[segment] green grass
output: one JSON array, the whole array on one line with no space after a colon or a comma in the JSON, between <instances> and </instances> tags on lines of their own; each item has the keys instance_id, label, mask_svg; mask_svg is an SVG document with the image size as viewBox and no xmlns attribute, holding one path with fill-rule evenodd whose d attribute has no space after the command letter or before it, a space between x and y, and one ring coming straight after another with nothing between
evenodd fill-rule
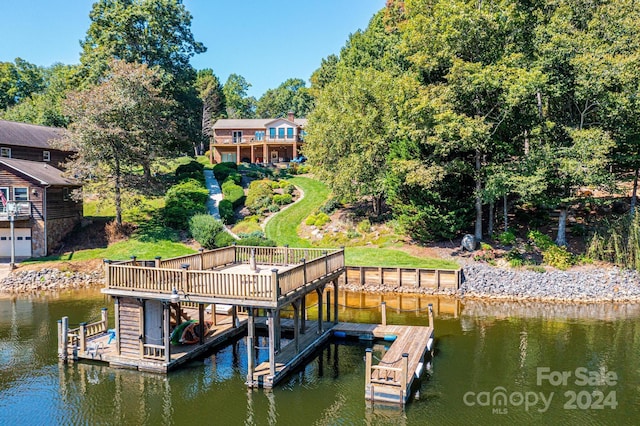
<instances>
[{"instance_id":1,"label":"green grass","mask_svg":"<svg viewBox=\"0 0 640 426\"><path fill-rule=\"evenodd\" d=\"M202 155L203 156L198 156L197 155L196 160L206 168L204 169L213 169L213 167L214 165L210 163L209 158L210 157L206 156Z\"/></svg>"},{"instance_id":2,"label":"green grass","mask_svg":"<svg viewBox=\"0 0 640 426\"><path fill-rule=\"evenodd\" d=\"M298 237L297 228L308 215L312 213L321 206L326 200L330 192L328 187L323 183L319 181L304 177L295 177L287 180L291 183L303 189L305 196L301 201L274 216L268 223L265 230L267 238L274 240L279 245L283 245L287 244L292 247L312 247L309 241Z\"/></svg>"},{"instance_id":3,"label":"green grass","mask_svg":"<svg viewBox=\"0 0 640 426\"><path fill-rule=\"evenodd\" d=\"M135 206L123 206L123 221L138 224L147 220L154 211L164 207L164 197L141 197L139 205ZM115 218L115 207L111 200L103 202L92 200L83 202L83 209L84 217L91 218Z\"/></svg>"},{"instance_id":4,"label":"green grass","mask_svg":"<svg viewBox=\"0 0 640 426\"><path fill-rule=\"evenodd\" d=\"M197 252L196 251L180 243L168 241L163 241L145 242L132 238L131 239L112 244L105 248L98 248L66 253L56 256L50 256L26 261L22 264L34 263L44 261L52 261L89 260L98 258L116 260L128 260L132 255L142 260L150 260L158 256L165 258L175 257Z\"/></svg>"},{"instance_id":5,"label":"green grass","mask_svg":"<svg viewBox=\"0 0 640 426\"><path fill-rule=\"evenodd\" d=\"M297 233L297 229L307 216L319 208L327 199L330 192L328 187L321 182L305 177L295 177L287 180L303 189L305 196L301 201L274 216L268 223L265 230L267 238L274 240L280 246L287 244L291 247L313 247L309 240L300 238ZM345 251L346 265L366 266L405 267L435 269L458 269L459 265L453 261L431 258L418 258L399 250L367 247L347 247Z\"/></svg>"},{"instance_id":6,"label":"green grass","mask_svg":"<svg viewBox=\"0 0 640 426\"><path fill-rule=\"evenodd\" d=\"M434 269L445 269L454 270L460 267L456 262L442 259L430 258L418 258L399 250L364 247L347 247L345 250L345 261L347 265L360 266L399 267Z\"/></svg>"}]
</instances>

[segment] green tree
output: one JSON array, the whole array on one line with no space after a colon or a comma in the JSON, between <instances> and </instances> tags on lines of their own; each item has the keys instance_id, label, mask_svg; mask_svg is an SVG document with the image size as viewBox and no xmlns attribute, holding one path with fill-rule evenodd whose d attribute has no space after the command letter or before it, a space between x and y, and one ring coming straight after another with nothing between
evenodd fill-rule
<instances>
[{"instance_id":1,"label":"green tree","mask_svg":"<svg viewBox=\"0 0 640 426\"><path fill-rule=\"evenodd\" d=\"M20 58L15 58L14 63L8 62L0 62L0 110L17 104L31 95L31 94L41 92L45 87L45 78L43 73L43 69Z\"/></svg>"},{"instance_id":2,"label":"green tree","mask_svg":"<svg viewBox=\"0 0 640 426\"><path fill-rule=\"evenodd\" d=\"M68 135L63 147L71 147L78 151L67 167L81 180L109 182L113 190L116 213L116 223L122 224L121 195L123 188L140 189L139 167L147 161L146 156L153 152L156 141L175 137L177 126L171 115L173 101L163 96L161 86L163 77L160 72L149 69L146 65L128 63L121 61L112 61L109 70L100 84L87 89L70 93L65 102L65 114L71 118Z\"/></svg>"},{"instance_id":3,"label":"green tree","mask_svg":"<svg viewBox=\"0 0 640 426\"><path fill-rule=\"evenodd\" d=\"M245 78L237 74L231 74L227 80L223 87L223 93L225 98L227 117L239 119L248 118L253 118L255 115L256 100L252 97L247 97L247 89L252 86L247 82Z\"/></svg>"},{"instance_id":4,"label":"green tree","mask_svg":"<svg viewBox=\"0 0 640 426\"><path fill-rule=\"evenodd\" d=\"M221 85L217 77L210 68L198 71L196 86L202 105L202 123L201 125L203 138L202 139L203 143L208 141L213 135L213 125L217 119L224 117L226 113L225 100ZM204 151L204 147L200 146L200 152Z\"/></svg>"},{"instance_id":5,"label":"green tree","mask_svg":"<svg viewBox=\"0 0 640 426\"><path fill-rule=\"evenodd\" d=\"M296 117L306 117L313 107L313 99L308 88L306 87L306 83L301 79L292 78L287 80L275 89L267 90L264 94L258 101L256 107L256 115L261 118L286 117L288 112L293 112Z\"/></svg>"}]
</instances>

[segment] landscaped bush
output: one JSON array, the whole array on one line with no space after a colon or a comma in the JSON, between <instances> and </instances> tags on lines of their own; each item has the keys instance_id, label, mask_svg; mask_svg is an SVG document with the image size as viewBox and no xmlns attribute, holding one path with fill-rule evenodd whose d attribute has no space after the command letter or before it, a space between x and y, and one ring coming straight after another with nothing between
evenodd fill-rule
<instances>
[{"instance_id":1,"label":"landscaped bush","mask_svg":"<svg viewBox=\"0 0 640 426\"><path fill-rule=\"evenodd\" d=\"M231 182L237 185L240 185L242 181L242 175L236 171L232 171L225 179L222 184L229 182Z\"/></svg>"},{"instance_id":2,"label":"landscaped bush","mask_svg":"<svg viewBox=\"0 0 640 426\"><path fill-rule=\"evenodd\" d=\"M273 203L277 205L283 205L290 204L292 201L292 195L288 194L277 194L273 196Z\"/></svg>"},{"instance_id":3,"label":"landscaped bush","mask_svg":"<svg viewBox=\"0 0 640 426\"><path fill-rule=\"evenodd\" d=\"M272 189L275 189L280 188L280 185L278 181L270 181L269 183Z\"/></svg>"},{"instance_id":4,"label":"landscaped bush","mask_svg":"<svg viewBox=\"0 0 640 426\"><path fill-rule=\"evenodd\" d=\"M200 182L204 183L204 176L203 172L204 166L200 163L194 160L188 163L178 166L175 172L175 175L178 182L181 182L190 179L194 179Z\"/></svg>"},{"instance_id":5,"label":"landscaped bush","mask_svg":"<svg viewBox=\"0 0 640 426\"><path fill-rule=\"evenodd\" d=\"M225 224L229 224L233 223L234 219L234 210L232 202L226 199L224 199L219 202L218 206L219 212L221 219Z\"/></svg>"},{"instance_id":6,"label":"landscaped bush","mask_svg":"<svg viewBox=\"0 0 640 426\"><path fill-rule=\"evenodd\" d=\"M321 208L320 206L320 211L325 213L329 215L331 214L339 208L340 208L342 204L340 202L338 198L334 197L331 197Z\"/></svg>"},{"instance_id":7,"label":"landscaped bush","mask_svg":"<svg viewBox=\"0 0 640 426\"><path fill-rule=\"evenodd\" d=\"M254 246L275 247L276 243L272 240L264 238L258 237L247 237L239 239L237 242L238 245L249 246Z\"/></svg>"},{"instance_id":8,"label":"landscaped bush","mask_svg":"<svg viewBox=\"0 0 640 426\"><path fill-rule=\"evenodd\" d=\"M216 248L225 247L232 245L233 243L238 241L232 235L227 232L223 231L223 232L218 233L214 239L214 244Z\"/></svg>"},{"instance_id":9,"label":"landscaped bush","mask_svg":"<svg viewBox=\"0 0 640 426\"><path fill-rule=\"evenodd\" d=\"M358 223L357 227L358 231L362 232L363 233L367 233L371 231L371 222L367 219L365 219Z\"/></svg>"},{"instance_id":10,"label":"landscaped bush","mask_svg":"<svg viewBox=\"0 0 640 426\"><path fill-rule=\"evenodd\" d=\"M285 180L281 180L277 183L279 183L279 188L283 189L292 184Z\"/></svg>"},{"instance_id":11,"label":"landscaped bush","mask_svg":"<svg viewBox=\"0 0 640 426\"><path fill-rule=\"evenodd\" d=\"M329 220L330 219L328 215L322 212L313 215L311 215L306 219L305 223L310 226L313 225L317 227L321 227L326 224Z\"/></svg>"},{"instance_id":12,"label":"landscaped bush","mask_svg":"<svg viewBox=\"0 0 640 426\"><path fill-rule=\"evenodd\" d=\"M242 187L237 185L230 180L227 180L222 186L222 191L225 199L231 202L234 208L236 208L242 204L245 198L244 191Z\"/></svg>"},{"instance_id":13,"label":"landscaped bush","mask_svg":"<svg viewBox=\"0 0 640 426\"><path fill-rule=\"evenodd\" d=\"M232 230L235 234L239 235L243 233L249 233L257 231L261 231L261 228L258 222L250 219L250 220L245 219L234 226Z\"/></svg>"},{"instance_id":14,"label":"landscaped bush","mask_svg":"<svg viewBox=\"0 0 640 426\"><path fill-rule=\"evenodd\" d=\"M237 164L230 162L225 162L217 164L213 168L213 172L215 177L218 182L223 182L231 175L237 172Z\"/></svg>"},{"instance_id":15,"label":"landscaped bush","mask_svg":"<svg viewBox=\"0 0 640 426\"><path fill-rule=\"evenodd\" d=\"M267 208L272 202L273 194L270 182L266 180L258 180L252 182L249 186L245 205L251 212L255 213L260 212Z\"/></svg>"},{"instance_id":16,"label":"landscaped bush","mask_svg":"<svg viewBox=\"0 0 640 426\"><path fill-rule=\"evenodd\" d=\"M196 213L203 213L206 211L205 204L209 197L208 191L201 182L193 179L188 179L173 186L168 190L165 196L165 201L164 216L166 224L177 229L185 229L188 224L188 219Z\"/></svg>"},{"instance_id":17,"label":"landscaped bush","mask_svg":"<svg viewBox=\"0 0 640 426\"><path fill-rule=\"evenodd\" d=\"M289 184L284 187L284 193L293 195L293 194L295 190L295 186L291 184Z\"/></svg>"},{"instance_id":18,"label":"landscaped bush","mask_svg":"<svg viewBox=\"0 0 640 426\"><path fill-rule=\"evenodd\" d=\"M196 214L189 219L189 230L194 239L203 247L207 249L211 249L215 248L215 238L218 233L222 232L223 224L212 216L208 214Z\"/></svg>"}]
</instances>

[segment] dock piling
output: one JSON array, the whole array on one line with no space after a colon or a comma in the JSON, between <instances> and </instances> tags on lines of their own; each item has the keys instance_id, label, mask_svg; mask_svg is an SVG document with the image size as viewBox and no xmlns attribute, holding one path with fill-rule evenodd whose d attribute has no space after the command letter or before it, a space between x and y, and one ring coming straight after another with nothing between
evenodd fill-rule
<instances>
[{"instance_id":1,"label":"dock piling","mask_svg":"<svg viewBox=\"0 0 640 426\"><path fill-rule=\"evenodd\" d=\"M381 320L381 324L385 326L387 325L386 306L386 302L382 301L384 302L381 302L381 314L382 318Z\"/></svg>"},{"instance_id":2,"label":"dock piling","mask_svg":"<svg viewBox=\"0 0 640 426\"><path fill-rule=\"evenodd\" d=\"M61 318L60 325L60 339L59 356L62 361L66 363L68 360L68 342L69 324L69 320L67 316Z\"/></svg>"}]
</instances>

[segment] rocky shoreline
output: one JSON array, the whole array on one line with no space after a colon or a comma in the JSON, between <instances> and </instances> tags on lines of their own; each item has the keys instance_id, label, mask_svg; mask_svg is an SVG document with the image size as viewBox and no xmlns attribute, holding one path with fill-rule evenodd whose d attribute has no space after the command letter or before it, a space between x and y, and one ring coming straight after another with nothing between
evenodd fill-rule
<instances>
[{"instance_id":1,"label":"rocky shoreline","mask_svg":"<svg viewBox=\"0 0 640 426\"><path fill-rule=\"evenodd\" d=\"M0 280L0 293L21 294L32 293L44 291L52 292L84 288L96 286L104 284L104 274L101 269L87 273L77 272L61 271L55 268L46 268L37 271L29 270L21 271L17 271Z\"/></svg>"},{"instance_id":2,"label":"rocky shoreline","mask_svg":"<svg viewBox=\"0 0 640 426\"><path fill-rule=\"evenodd\" d=\"M463 282L458 290L446 289L418 288L406 286L396 287L392 285L368 284L363 285L350 283L341 285L341 289L352 291L361 291L371 293L398 293L448 296L465 299L577 302L640 302L640 274L636 271L625 270L614 267L606 268L589 267L568 271L551 270L542 273L528 270L494 267L480 263L470 263L462 266ZM54 268L48 268L36 271L17 271L0 281L0 292L17 294L46 291L50 292L99 286L104 283L103 271L99 269L87 273L62 271Z\"/></svg>"}]
</instances>

